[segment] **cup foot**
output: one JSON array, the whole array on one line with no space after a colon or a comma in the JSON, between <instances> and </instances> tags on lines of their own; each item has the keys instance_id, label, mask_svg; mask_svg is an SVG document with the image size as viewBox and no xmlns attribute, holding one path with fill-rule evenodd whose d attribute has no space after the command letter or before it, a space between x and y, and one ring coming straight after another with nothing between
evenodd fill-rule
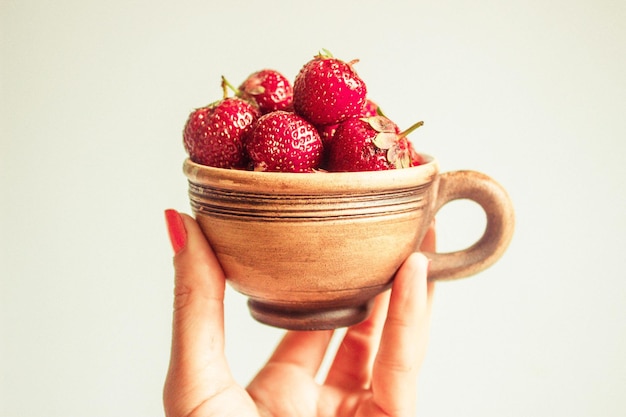
<instances>
[{"instance_id":1,"label":"cup foot","mask_svg":"<svg viewBox=\"0 0 626 417\"><path fill-rule=\"evenodd\" d=\"M315 309L304 309L290 308L282 306L277 306L250 299L248 302L248 307L253 318L262 323L275 327L291 330L330 330L353 325L359 323L369 316L373 303L373 299L355 306L329 307L322 307Z\"/></svg>"}]
</instances>

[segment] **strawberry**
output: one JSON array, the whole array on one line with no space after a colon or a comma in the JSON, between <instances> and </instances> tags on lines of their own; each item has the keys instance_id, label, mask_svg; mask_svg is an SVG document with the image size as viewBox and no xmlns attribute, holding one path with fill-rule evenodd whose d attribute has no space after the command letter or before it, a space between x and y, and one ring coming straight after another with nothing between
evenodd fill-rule
<instances>
[{"instance_id":1,"label":"strawberry","mask_svg":"<svg viewBox=\"0 0 626 417\"><path fill-rule=\"evenodd\" d=\"M354 70L353 66L358 60L352 61L347 63L333 57L326 51L316 56L301 68L294 81L293 91L294 111L316 126L332 125L339 123L347 118L359 115L366 100L366 85Z\"/></svg>"},{"instance_id":2,"label":"strawberry","mask_svg":"<svg viewBox=\"0 0 626 417\"><path fill-rule=\"evenodd\" d=\"M375 102L370 99L366 99L366 100L362 109L361 114L362 117L370 117L375 116L383 114L382 113L379 107Z\"/></svg>"},{"instance_id":3,"label":"strawberry","mask_svg":"<svg viewBox=\"0 0 626 417\"><path fill-rule=\"evenodd\" d=\"M200 164L222 168L246 168L247 160L243 145L243 138L251 130L253 122L260 116L259 110L252 104L239 98L230 97L193 111L188 118L183 133L183 140L184 146L191 160Z\"/></svg>"},{"instance_id":4,"label":"strawberry","mask_svg":"<svg viewBox=\"0 0 626 417\"><path fill-rule=\"evenodd\" d=\"M285 111L275 111L262 116L257 120L246 142L245 147L251 160L252 168L257 171L304 172L311 172L319 167L322 157L323 145L320 137L315 127L301 117L294 113Z\"/></svg>"},{"instance_id":5,"label":"strawberry","mask_svg":"<svg viewBox=\"0 0 626 417\"><path fill-rule=\"evenodd\" d=\"M317 129L323 142L325 146L329 145L339 125L340 124L334 124L330 125L318 126Z\"/></svg>"},{"instance_id":6,"label":"strawberry","mask_svg":"<svg viewBox=\"0 0 626 417\"><path fill-rule=\"evenodd\" d=\"M287 78L277 71L270 69L264 69L253 73L247 77L239 87L237 95L247 100L256 102L262 114L278 110L289 110L293 108L293 87Z\"/></svg>"},{"instance_id":7,"label":"strawberry","mask_svg":"<svg viewBox=\"0 0 626 417\"><path fill-rule=\"evenodd\" d=\"M384 116L371 116L373 117L353 118L343 122L339 125L328 150L327 170L332 171L372 171L404 168L421 164L421 159L406 136L411 132L423 124L423 122L417 123L401 133L396 124Z\"/></svg>"},{"instance_id":8,"label":"strawberry","mask_svg":"<svg viewBox=\"0 0 626 417\"><path fill-rule=\"evenodd\" d=\"M337 124L318 126L316 126L324 144L326 146L329 144L339 125L338 122ZM382 114L379 107L375 102L367 98L361 110L360 117L367 117L376 116Z\"/></svg>"}]
</instances>

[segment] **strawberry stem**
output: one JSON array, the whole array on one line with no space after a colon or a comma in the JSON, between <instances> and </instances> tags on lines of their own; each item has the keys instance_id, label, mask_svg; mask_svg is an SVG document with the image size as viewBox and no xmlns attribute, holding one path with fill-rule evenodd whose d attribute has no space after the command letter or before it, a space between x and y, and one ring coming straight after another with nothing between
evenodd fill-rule
<instances>
[{"instance_id":1,"label":"strawberry stem","mask_svg":"<svg viewBox=\"0 0 626 417\"><path fill-rule=\"evenodd\" d=\"M239 95L239 90L236 88L222 75L221 77L222 81L221 84L223 91L223 98L227 98L228 96L228 89L230 89L235 95Z\"/></svg>"},{"instance_id":2,"label":"strawberry stem","mask_svg":"<svg viewBox=\"0 0 626 417\"><path fill-rule=\"evenodd\" d=\"M322 48L318 53L317 57L322 58L333 58L333 57L332 53L328 50L324 48Z\"/></svg>"},{"instance_id":3,"label":"strawberry stem","mask_svg":"<svg viewBox=\"0 0 626 417\"><path fill-rule=\"evenodd\" d=\"M399 138L403 138L407 136L415 130L423 125L424 123L423 121L419 121L408 128L402 132L398 135Z\"/></svg>"}]
</instances>

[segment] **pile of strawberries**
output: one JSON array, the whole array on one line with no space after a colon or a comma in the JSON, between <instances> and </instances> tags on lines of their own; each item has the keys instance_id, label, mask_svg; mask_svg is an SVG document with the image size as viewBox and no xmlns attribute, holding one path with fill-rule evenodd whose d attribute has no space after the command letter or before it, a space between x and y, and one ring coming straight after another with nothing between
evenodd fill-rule
<instances>
[{"instance_id":1,"label":"pile of strawberries","mask_svg":"<svg viewBox=\"0 0 626 417\"><path fill-rule=\"evenodd\" d=\"M352 67L357 61L343 62L324 50L302 67L292 85L286 77L274 70L266 69L253 73L236 89L222 77L223 98L207 106L194 110L189 116L183 132L184 146L191 160L199 164L222 168L282 172L306 172L327 171L334 172L387 170L421 165L422 160L407 137L408 133L421 126L420 122L403 131L382 113L376 104L367 97L366 85ZM233 90L234 96L228 97L229 90Z\"/></svg>"}]
</instances>

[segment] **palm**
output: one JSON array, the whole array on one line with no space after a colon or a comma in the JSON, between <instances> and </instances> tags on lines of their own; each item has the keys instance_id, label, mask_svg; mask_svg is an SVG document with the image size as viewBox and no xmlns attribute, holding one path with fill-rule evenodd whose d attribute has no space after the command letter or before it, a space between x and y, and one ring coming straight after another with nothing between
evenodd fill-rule
<instances>
[{"instance_id":1,"label":"palm","mask_svg":"<svg viewBox=\"0 0 626 417\"><path fill-rule=\"evenodd\" d=\"M372 415L368 413L362 413L363 408L372 407L372 396L369 390L363 389L351 390L331 385L320 385L309 375L307 371L296 366L285 364L279 364L265 369L258 375L253 384L249 389L250 394L263 402L259 406L261 410L266 410L268 415L287 416L318 417Z\"/></svg>"},{"instance_id":2,"label":"palm","mask_svg":"<svg viewBox=\"0 0 626 417\"><path fill-rule=\"evenodd\" d=\"M229 415L241 417L294 416L311 417L356 415L351 413L332 411L346 409L345 402L360 402L362 399L350 400L358 395L334 387L318 385L314 379L310 377L306 371L296 366L285 364L274 364L266 367L258 374L253 383L247 390L238 385L233 385L213 397L205 398L200 407L194 410L193 416L221 416ZM229 414L223 414L226 409Z\"/></svg>"},{"instance_id":3,"label":"palm","mask_svg":"<svg viewBox=\"0 0 626 417\"><path fill-rule=\"evenodd\" d=\"M271 412L271 415L282 416L317 416L318 403L322 392L321 388L308 373L305 369L288 363L269 364L260 372L248 388L249 394L255 399L260 410Z\"/></svg>"}]
</instances>

